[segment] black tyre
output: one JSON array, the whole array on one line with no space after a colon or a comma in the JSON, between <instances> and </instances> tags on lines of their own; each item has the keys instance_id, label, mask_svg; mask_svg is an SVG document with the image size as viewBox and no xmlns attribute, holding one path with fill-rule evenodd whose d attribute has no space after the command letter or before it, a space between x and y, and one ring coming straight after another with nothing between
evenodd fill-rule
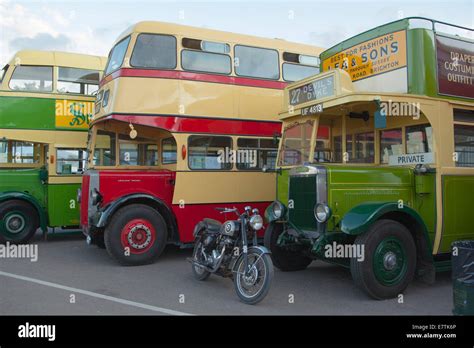
<instances>
[{"instance_id":1,"label":"black tyre","mask_svg":"<svg viewBox=\"0 0 474 348\"><path fill-rule=\"evenodd\" d=\"M296 271L306 269L313 260L310 258L300 254L300 253L284 249L279 247L277 243L278 238L283 231L283 225L281 224L270 223L267 228L265 232L264 239L264 243L265 247L271 251L271 258L275 267L276 267L282 271Z\"/></svg>"},{"instance_id":2,"label":"black tyre","mask_svg":"<svg viewBox=\"0 0 474 348\"><path fill-rule=\"evenodd\" d=\"M0 243L4 243L8 242L14 244L23 244L29 242L34 235L39 226L39 217L35 208L27 202L20 200L10 200L0 204Z\"/></svg>"},{"instance_id":3,"label":"black tyre","mask_svg":"<svg viewBox=\"0 0 474 348\"><path fill-rule=\"evenodd\" d=\"M248 252L248 260L251 267L251 272L247 275L245 275L245 269L244 254L242 254L236 262L234 269L234 275L233 279L234 283L234 288L240 300L245 303L253 305L263 300L268 293L274 276L274 270L270 255L268 254L264 254L260 249L254 248L250 248Z\"/></svg>"},{"instance_id":4,"label":"black tyre","mask_svg":"<svg viewBox=\"0 0 474 348\"><path fill-rule=\"evenodd\" d=\"M196 264L191 264L193 274L196 279L200 281L204 281L204 280L208 279L211 274L210 272L201 267L194 265ZM197 237L199 238L195 241L195 244L193 252L193 260L198 261L202 261L202 258L200 257L201 249L202 251L202 246L201 237Z\"/></svg>"},{"instance_id":5,"label":"black tyre","mask_svg":"<svg viewBox=\"0 0 474 348\"><path fill-rule=\"evenodd\" d=\"M376 299L384 299L396 297L404 291L413 279L416 267L416 247L412 235L406 227L396 221L390 220L379 220L365 233L356 237L355 244L363 247L365 256L363 261L358 261L357 258L352 258L350 264L351 274L356 285L372 297Z\"/></svg>"},{"instance_id":6,"label":"black tyre","mask_svg":"<svg viewBox=\"0 0 474 348\"><path fill-rule=\"evenodd\" d=\"M166 246L167 238L167 227L164 219L157 211L147 205L137 204L133 204L119 209L113 216L104 233L104 242L109 255L122 265L131 266L147 264L154 262L161 254Z\"/></svg>"}]
</instances>

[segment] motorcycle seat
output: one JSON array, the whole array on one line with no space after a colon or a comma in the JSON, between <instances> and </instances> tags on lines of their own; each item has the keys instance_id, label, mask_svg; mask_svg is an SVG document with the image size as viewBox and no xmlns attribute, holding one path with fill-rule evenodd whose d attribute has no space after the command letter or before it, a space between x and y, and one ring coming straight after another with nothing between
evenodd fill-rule
<instances>
[{"instance_id":1,"label":"motorcycle seat","mask_svg":"<svg viewBox=\"0 0 474 348\"><path fill-rule=\"evenodd\" d=\"M217 233L220 231L222 224L222 223L216 220L208 218L204 218L206 219L203 219L204 226L208 232L213 233Z\"/></svg>"}]
</instances>

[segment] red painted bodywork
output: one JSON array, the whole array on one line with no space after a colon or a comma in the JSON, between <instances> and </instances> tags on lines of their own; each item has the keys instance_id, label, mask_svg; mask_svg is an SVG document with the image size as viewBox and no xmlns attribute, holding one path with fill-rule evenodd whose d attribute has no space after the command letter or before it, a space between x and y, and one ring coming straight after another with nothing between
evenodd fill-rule
<instances>
[{"instance_id":1,"label":"red painted bodywork","mask_svg":"<svg viewBox=\"0 0 474 348\"><path fill-rule=\"evenodd\" d=\"M174 188L175 173L169 170L151 171L117 170L104 170L99 172L100 192L103 198L101 205L105 206L122 197L133 194L146 194L151 195L163 201L167 205L171 207Z\"/></svg>"},{"instance_id":2,"label":"red painted bodywork","mask_svg":"<svg viewBox=\"0 0 474 348\"><path fill-rule=\"evenodd\" d=\"M81 196L80 209L80 222L81 226L86 227L88 227L88 209L90 176L86 174L82 176Z\"/></svg>"},{"instance_id":3,"label":"red painted bodywork","mask_svg":"<svg viewBox=\"0 0 474 348\"><path fill-rule=\"evenodd\" d=\"M265 210L271 202L236 203L224 203L200 204L185 205L182 209L177 205L173 205L172 208L178 222L179 233L180 239L182 243L190 243L194 241L193 232L196 224L205 218L211 218L223 222L227 220L237 220L237 215L233 213L222 214L218 211L214 209L218 207L238 208L240 213L244 212L244 207L249 205L250 207L259 209L260 214L263 216ZM263 237L265 229L265 225L257 234L259 237Z\"/></svg>"},{"instance_id":4,"label":"red painted bodywork","mask_svg":"<svg viewBox=\"0 0 474 348\"><path fill-rule=\"evenodd\" d=\"M251 203L245 202L237 203L231 202L227 202L204 204L185 204L183 208L176 204L172 204L174 188L175 172L163 170L156 171L102 170L98 171L99 177L99 191L103 198L100 207L104 207L122 197L133 194L147 194L159 199L169 207L177 221L179 238L181 243L192 243L194 240L193 233L195 225L204 218L212 218L222 222L228 220L237 218L235 214L222 214L214 208L219 207L238 208L240 212L243 212L245 206L249 205L253 208L257 208L262 215L270 202L255 202ZM89 195L89 178L87 172L83 177L83 197L81 201L81 222L84 227L88 227L88 209L86 197ZM263 237L264 227L258 234L259 237Z\"/></svg>"},{"instance_id":5,"label":"red painted bodywork","mask_svg":"<svg viewBox=\"0 0 474 348\"><path fill-rule=\"evenodd\" d=\"M206 118L202 117L187 117L171 115L147 115L125 114L114 114L100 118L97 122L113 119L124 122L141 125L154 127L166 130L175 133L183 132L186 133L199 133L212 134L235 135L262 136L270 137L281 131L281 123L276 121L247 121L231 119Z\"/></svg>"},{"instance_id":6,"label":"red painted bodywork","mask_svg":"<svg viewBox=\"0 0 474 348\"><path fill-rule=\"evenodd\" d=\"M287 84L286 82L253 78L230 76L213 74L189 72L185 71L169 70L146 69L122 68L103 78L100 83L101 87L115 78L124 77L158 78L186 80L234 85L275 89L284 89Z\"/></svg>"}]
</instances>

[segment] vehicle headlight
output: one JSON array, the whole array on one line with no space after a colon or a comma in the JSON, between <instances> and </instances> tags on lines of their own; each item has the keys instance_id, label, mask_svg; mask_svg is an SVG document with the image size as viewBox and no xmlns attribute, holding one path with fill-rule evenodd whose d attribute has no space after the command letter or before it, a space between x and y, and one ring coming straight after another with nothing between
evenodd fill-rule
<instances>
[{"instance_id":1,"label":"vehicle headlight","mask_svg":"<svg viewBox=\"0 0 474 348\"><path fill-rule=\"evenodd\" d=\"M317 203L314 209L314 214L316 219L319 223L323 223L327 221L329 218L331 214L331 211L329 207L325 204L319 203L318 205Z\"/></svg>"},{"instance_id":2,"label":"vehicle headlight","mask_svg":"<svg viewBox=\"0 0 474 348\"><path fill-rule=\"evenodd\" d=\"M278 201L275 201L272 205L272 212L274 216L276 219L280 219L283 215L284 209L284 207L282 203Z\"/></svg>"},{"instance_id":3,"label":"vehicle headlight","mask_svg":"<svg viewBox=\"0 0 474 348\"><path fill-rule=\"evenodd\" d=\"M91 201L92 205L97 205L102 199L102 195L96 190L98 189L94 189L91 193Z\"/></svg>"},{"instance_id":4,"label":"vehicle headlight","mask_svg":"<svg viewBox=\"0 0 474 348\"><path fill-rule=\"evenodd\" d=\"M263 226L263 219L260 215L256 214L250 218L250 222L249 223L253 230L260 230Z\"/></svg>"}]
</instances>

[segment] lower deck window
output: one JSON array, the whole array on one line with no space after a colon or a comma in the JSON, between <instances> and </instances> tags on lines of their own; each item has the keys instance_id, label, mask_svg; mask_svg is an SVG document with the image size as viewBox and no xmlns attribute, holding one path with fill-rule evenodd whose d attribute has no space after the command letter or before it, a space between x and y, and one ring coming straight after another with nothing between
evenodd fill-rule
<instances>
[{"instance_id":1,"label":"lower deck window","mask_svg":"<svg viewBox=\"0 0 474 348\"><path fill-rule=\"evenodd\" d=\"M268 169L274 169L276 165L276 161L278 144L272 139L241 138L237 139L238 152L237 168L243 170L260 170L265 167Z\"/></svg>"},{"instance_id":2,"label":"lower deck window","mask_svg":"<svg viewBox=\"0 0 474 348\"><path fill-rule=\"evenodd\" d=\"M365 132L363 133L357 133L353 135L347 135L346 142L346 150L349 155L347 162L352 163L374 163L375 158L374 137L374 132Z\"/></svg>"},{"instance_id":3,"label":"lower deck window","mask_svg":"<svg viewBox=\"0 0 474 348\"><path fill-rule=\"evenodd\" d=\"M232 162L227 158L226 153L229 153L229 150L232 150L232 138L219 136L190 136L188 142L189 155L188 160L190 169L203 170L227 170L232 168Z\"/></svg>"},{"instance_id":4,"label":"lower deck window","mask_svg":"<svg viewBox=\"0 0 474 348\"><path fill-rule=\"evenodd\" d=\"M385 130L380 132L380 162L385 164L389 162L389 157L393 155L399 155L403 154L402 131L401 129L395 129L391 130Z\"/></svg>"},{"instance_id":5,"label":"lower deck window","mask_svg":"<svg viewBox=\"0 0 474 348\"><path fill-rule=\"evenodd\" d=\"M177 147L176 140L172 137L161 140L163 141L162 142L161 151L162 164L173 164L177 163Z\"/></svg>"},{"instance_id":6,"label":"lower deck window","mask_svg":"<svg viewBox=\"0 0 474 348\"><path fill-rule=\"evenodd\" d=\"M86 151L82 149L57 149L56 170L57 174L81 174L85 168L86 156Z\"/></svg>"},{"instance_id":7,"label":"lower deck window","mask_svg":"<svg viewBox=\"0 0 474 348\"><path fill-rule=\"evenodd\" d=\"M149 142L145 139L137 139L131 140L127 139L127 136L119 135L119 159L120 157L119 163L120 165L131 166L154 166L158 165L158 149L157 144L155 144L150 141Z\"/></svg>"},{"instance_id":8,"label":"lower deck window","mask_svg":"<svg viewBox=\"0 0 474 348\"><path fill-rule=\"evenodd\" d=\"M116 137L115 133L98 130L96 135L93 160L93 165L98 166L115 166L116 146Z\"/></svg>"},{"instance_id":9,"label":"lower deck window","mask_svg":"<svg viewBox=\"0 0 474 348\"><path fill-rule=\"evenodd\" d=\"M474 126L462 125L454 124L454 135L455 151L457 159L456 164L457 167L474 167Z\"/></svg>"}]
</instances>

